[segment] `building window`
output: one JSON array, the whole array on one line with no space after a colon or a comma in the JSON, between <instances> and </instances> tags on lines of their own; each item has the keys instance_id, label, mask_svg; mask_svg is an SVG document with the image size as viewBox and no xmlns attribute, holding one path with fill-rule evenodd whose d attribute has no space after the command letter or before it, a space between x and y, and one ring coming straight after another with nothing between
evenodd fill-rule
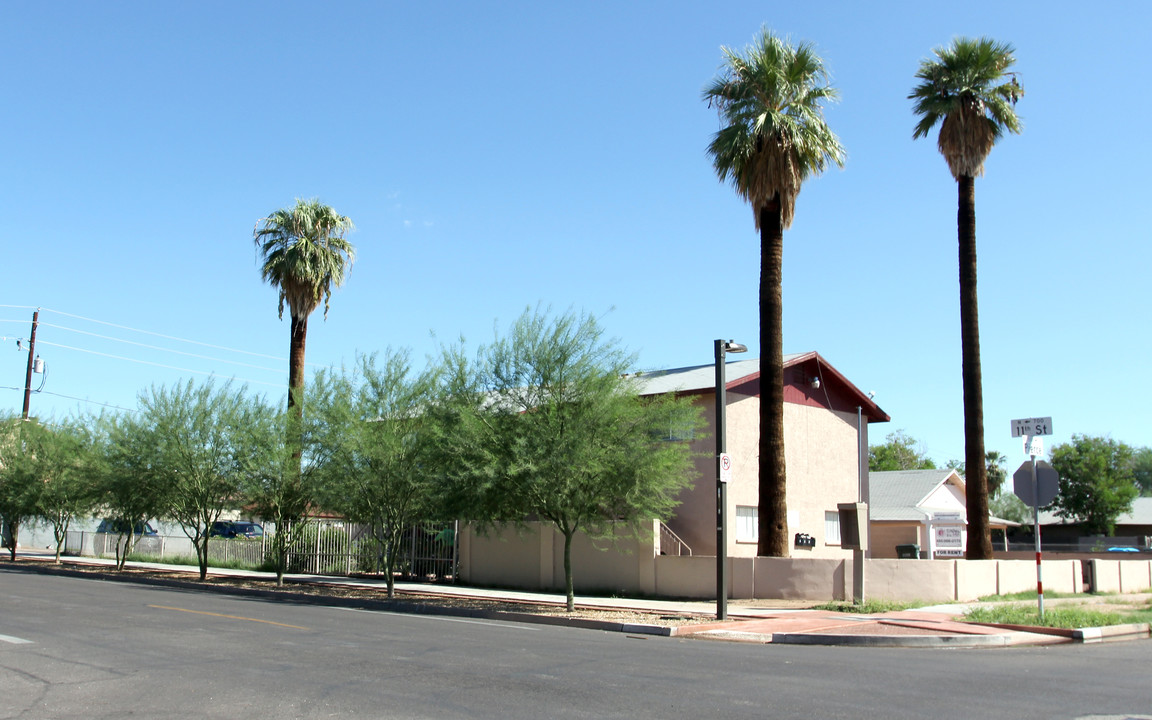
<instances>
[{"instance_id":1,"label":"building window","mask_svg":"<svg viewBox=\"0 0 1152 720\"><path fill-rule=\"evenodd\" d=\"M738 506L736 508L736 542L758 542L758 508L755 506Z\"/></svg>"},{"instance_id":2,"label":"building window","mask_svg":"<svg viewBox=\"0 0 1152 720\"><path fill-rule=\"evenodd\" d=\"M835 511L825 511L825 545L841 545L841 533L839 512Z\"/></svg>"}]
</instances>

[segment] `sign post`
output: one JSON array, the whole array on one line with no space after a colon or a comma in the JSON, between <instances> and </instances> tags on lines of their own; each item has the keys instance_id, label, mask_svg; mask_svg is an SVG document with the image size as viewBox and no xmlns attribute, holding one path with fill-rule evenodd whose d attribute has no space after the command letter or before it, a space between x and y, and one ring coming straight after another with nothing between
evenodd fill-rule
<instances>
[{"instance_id":1,"label":"sign post","mask_svg":"<svg viewBox=\"0 0 1152 720\"><path fill-rule=\"evenodd\" d=\"M1011 421L1012 437L1024 437L1024 449L1031 459L1019 468L1013 476L1015 494L1027 504L1032 506L1034 511L1034 539L1037 575L1038 613L1041 620L1044 616L1044 601L1042 577L1042 558L1040 529L1038 517L1039 507L1049 504L1055 497L1058 486L1058 478L1054 470L1045 463L1041 462L1051 473L1044 472L1043 489L1039 478L1036 456L1044 451L1040 436L1052 434L1052 417L1035 418L1015 419Z\"/></svg>"},{"instance_id":2,"label":"sign post","mask_svg":"<svg viewBox=\"0 0 1152 720\"><path fill-rule=\"evenodd\" d=\"M717 620L727 620L727 535L726 522L727 488L732 476L732 457L726 453L726 385L725 358L727 353L742 353L747 351L747 347L731 340L714 340L715 375L716 485L716 511L717 533L716 560L716 576Z\"/></svg>"}]
</instances>

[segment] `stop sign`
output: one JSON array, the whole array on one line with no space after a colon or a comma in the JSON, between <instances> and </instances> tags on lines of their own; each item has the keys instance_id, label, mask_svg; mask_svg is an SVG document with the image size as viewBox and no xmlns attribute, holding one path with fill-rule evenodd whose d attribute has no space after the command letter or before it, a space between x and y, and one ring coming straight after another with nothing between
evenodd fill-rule
<instances>
[{"instance_id":1,"label":"stop sign","mask_svg":"<svg viewBox=\"0 0 1152 720\"><path fill-rule=\"evenodd\" d=\"M1026 461L1013 473L1013 486L1014 494L1029 507L1045 507L1053 501L1058 493L1058 483L1059 477L1057 471L1044 461L1037 461L1036 466L1036 480L1035 497L1033 496L1032 473L1032 461Z\"/></svg>"}]
</instances>

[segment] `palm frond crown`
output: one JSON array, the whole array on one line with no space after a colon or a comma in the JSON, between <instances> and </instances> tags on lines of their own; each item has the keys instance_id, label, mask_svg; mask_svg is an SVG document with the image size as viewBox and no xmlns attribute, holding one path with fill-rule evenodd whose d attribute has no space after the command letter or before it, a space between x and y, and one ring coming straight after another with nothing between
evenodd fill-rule
<instances>
[{"instance_id":1,"label":"palm frond crown","mask_svg":"<svg viewBox=\"0 0 1152 720\"><path fill-rule=\"evenodd\" d=\"M355 258L355 248L344 236L354 228L352 221L316 199L304 200L298 199L292 208L280 209L258 222L254 231L254 241L263 257L262 278L279 289L279 310L281 318L286 301L294 318L303 319L312 313L323 298L326 318L332 289L341 285Z\"/></svg>"},{"instance_id":2,"label":"palm frond crown","mask_svg":"<svg viewBox=\"0 0 1152 720\"><path fill-rule=\"evenodd\" d=\"M720 181L730 181L738 193L751 204L758 229L761 209L779 195L783 228L791 226L796 197L804 180L825 170L830 162L843 168L845 152L838 138L829 128L823 116L823 103L836 100L839 94L829 83L829 76L811 44L804 43L795 46L764 28L758 37L743 53L724 47L725 63L718 75L703 92L703 98L718 109L722 126L707 147Z\"/></svg>"},{"instance_id":3,"label":"palm frond crown","mask_svg":"<svg viewBox=\"0 0 1152 720\"><path fill-rule=\"evenodd\" d=\"M1006 131L1018 134L1022 128L1014 106L1024 92L1011 68L1015 62L1014 49L1010 44L997 42L989 38L956 38L949 46L935 49L934 58L923 60L916 77L920 82L908 97L915 101L914 112L921 117L914 130L913 138L926 137L939 122L940 128L938 147L955 178L980 176L983 172L983 164L995 143Z\"/></svg>"}]
</instances>

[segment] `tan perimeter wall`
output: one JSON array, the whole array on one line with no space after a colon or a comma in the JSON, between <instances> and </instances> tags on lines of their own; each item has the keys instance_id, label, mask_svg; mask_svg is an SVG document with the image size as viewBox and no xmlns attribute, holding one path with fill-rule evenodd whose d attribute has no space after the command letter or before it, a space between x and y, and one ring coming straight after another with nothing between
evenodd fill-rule
<instances>
[{"instance_id":1,"label":"tan perimeter wall","mask_svg":"<svg viewBox=\"0 0 1152 720\"><path fill-rule=\"evenodd\" d=\"M716 557L659 555L657 523L653 520L652 534L634 540L621 531L613 540L592 541L581 534L574 541L572 555L575 592L705 599L716 598ZM935 602L969 601L984 596L1024 591L1036 588L1035 560L904 560L871 558L865 561L865 593L867 598ZM508 528L484 536L465 526L460 536L460 578L465 584L516 588L532 591L563 592L563 537L550 526L532 523L525 531ZM852 598L853 558L728 558L729 598L792 599L823 601ZM1152 588L1152 560L1100 560L1096 572L1106 585L1099 589L1129 592ZM1082 570L1080 560L1050 560L1043 563L1044 585L1047 591L1080 592Z\"/></svg>"},{"instance_id":2,"label":"tan perimeter wall","mask_svg":"<svg viewBox=\"0 0 1152 720\"><path fill-rule=\"evenodd\" d=\"M1141 592L1152 588L1152 561L1144 560L1116 560L1095 558L1088 561L1091 567L1090 575L1093 592L1114 593L1124 593ZM1044 562L1044 583L1047 588L1047 571L1048 563Z\"/></svg>"}]
</instances>

